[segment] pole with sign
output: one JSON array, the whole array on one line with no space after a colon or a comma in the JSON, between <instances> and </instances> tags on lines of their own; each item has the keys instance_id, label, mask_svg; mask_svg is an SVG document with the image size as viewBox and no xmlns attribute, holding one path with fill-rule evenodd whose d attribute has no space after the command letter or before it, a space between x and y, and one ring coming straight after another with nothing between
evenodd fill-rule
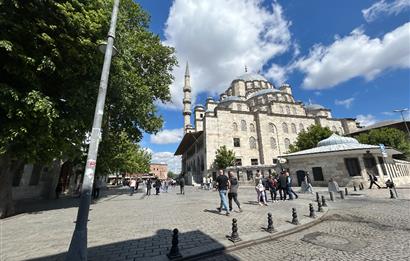
<instances>
[{"instance_id":1,"label":"pole with sign","mask_svg":"<svg viewBox=\"0 0 410 261\"><path fill-rule=\"evenodd\" d=\"M379 145L383 158L387 159L386 160L385 162L387 162L388 155L384 144L379 144ZM393 187L396 197L398 198L398 196L395 185L393 178L393 177L390 172L389 170L389 176L392 183L393 181L394 186Z\"/></svg>"}]
</instances>

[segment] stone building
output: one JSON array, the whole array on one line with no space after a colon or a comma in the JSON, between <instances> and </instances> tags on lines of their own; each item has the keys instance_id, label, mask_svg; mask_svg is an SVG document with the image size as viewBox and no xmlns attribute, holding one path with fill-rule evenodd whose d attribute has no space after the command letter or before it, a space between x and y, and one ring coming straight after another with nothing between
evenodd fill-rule
<instances>
[{"instance_id":1,"label":"stone building","mask_svg":"<svg viewBox=\"0 0 410 261\"><path fill-rule=\"evenodd\" d=\"M157 177L162 180L166 180L168 177L168 169L167 164L157 163L151 163L150 166L150 174L154 174L155 177Z\"/></svg>"},{"instance_id":2,"label":"stone building","mask_svg":"<svg viewBox=\"0 0 410 261\"><path fill-rule=\"evenodd\" d=\"M356 139L349 137L344 137L334 134L332 136L319 142L317 147L284 155L282 156L287 160L286 167L290 169L290 174L295 177L293 180L294 186L300 186L304 178L306 171L309 171L311 180L313 186L327 186L329 179L332 178L341 186L357 186L361 183L368 185L369 173L376 175L380 185L384 184L387 179L393 180L396 185L408 184L410 181L410 162L394 159L392 155L403 154L392 148L386 148L386 155L383 155L379 146L359 143Z\"/></svg>"},{"instance_id":3,"label":"stone building","mask_svg":"<svg viewBox=\"0 0 410 261\"><path fill-rule=\"evenodd\" d=\"M343 135L351 132L357 129L355 120L351 118L333 118L329 109L317 104L304 104L293 97L291 85L286 84L276 87L260 74L252 73L246 73L234 79L228 88L220 95L219 100L215 100L211 97L208 98L205 105L198 105L194 107L193 114L194 121L191 125L191 91L189 69L187 64L185 75L184 94L183 102L184 106L184 136L175 153L182 156L182 172L186 173L187 183L201 183L204 176L211 175L215 177L217 171L213 165L216 150L224 145L229 149L233 149L237 158L234 169L240 181L251 180L256 171L267 173L276 168L279 156L287 152L290 144L295 142L299 132L305 130L310 126L316 124L329 128L333 131Z\"/></svg>"}]
</instances>

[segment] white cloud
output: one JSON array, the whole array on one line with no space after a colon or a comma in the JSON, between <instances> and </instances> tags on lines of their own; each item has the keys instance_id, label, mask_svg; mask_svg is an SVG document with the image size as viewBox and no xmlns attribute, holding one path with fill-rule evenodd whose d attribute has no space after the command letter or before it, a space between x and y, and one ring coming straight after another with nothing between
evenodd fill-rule
<instances>
[{"instance_id":1,"label":"white cloud","mask_svg":"<svg viewBox=\"0 0 410 261\"><path fill-rule=\"evenodd\" d=\"M174 156L174 153L170 152L155 152L157 153L152 153L152 158L151 162L154 163L160 163L167 164L168 166L168 170L169 170L175 173L180 173L181 169L181 157L179 156Z\"/></svg>"},{"instance_id":2,"label":"white cloud","mask_svg":"<svg viewBox=\"0 0 410 261\"><path fill-rule=\"evenodd\" d=\"M410 8L410 0L398 0L392 1L388 3L384 0L380 0L368 8L363 10L362 11L363 16L367 22L371 22L375 20L380 16L385 14L389 15L393 14L396 15L403 11L404 11L409 8Z\"/></svg>"},{"instance_id":3,"label":"white cloud","mask_svg":"<svg viewBox=\"0 0 410 261\"><path fill-rule=\"evenodd\" d=\"M262 0L208 0L204 1L192 0L174 0L165 27L165 39L164 44L175 47L178 61L180 66L173 71L175 80L170 89L173 103L164 105L169 108L182 108L182 92L185 64L187 60L190 66L191 82L193 98L192 104L195 104L195 98L198 93L205 92L211 95L219 94L228 88L231 81L237 76L244 73L245 64L253 72L258 72L267 61L293 47L289 30L290 23L283 17L282 8L275 0L269 8L262 7Z\"/></svg>"},{"instance_id":4,"label":"white cloud","mask_svg":"<svg viewBox=\"0 0 410 261\"><path fill-rule=\"evenodd\" d=\"M336 99L335 101L335 105L340 105L345 106L348 110L355 99L356 98L352 97L344 100L340 100Z\"/></svg>"},{"instance_id":5,"label":"white cloud","mask_svg":"<svg viewBox=\"0 0 410 261\"><path fill-rule=\"evenodd\" d=\"M393 116L394 114L394 112L385 111L385 112L380 113L387 116Z\"/></svg>"},{"instance_id":6,"label":"white cloud","mask_svg":"<svg viewBox=\"0 0 410 261\"><path fill-rule=\"evenodd\" d=\"M183 136L183 128L178 128L180 129L166 129L161 131L156 134L150 135L150 142L156 144L170 144L177 143L181 141Z\"/></svg>"},{"instance_id":7,"label":"white cloud","mask_svg":"<svg viewBox=\"0 0 410 261\"><path fill-rule=\"evenodd\" d=\"M368 126L374 124L378 121L374 116L370 114L364 115L361 114L356 116L356 121L360 123L361 126Z\"/></svg>"},{"instance_id":8,"label":"white cloud","mask_svg":"<svg viewBox=\"0 0 410 261\"><path fill-rule=\"evenodd\" d=\"M285 68L277 65L276 64L272 64L271 66L265 74L265 75L268 79L272 80L275 85L278 86L286 81L286 73L287 73Z\"/></svg>"},{"instance_id":9,"label":"white cloud","mask_svg":"<svg viewBox=\"0 0 410 261\"><path fill-rule=\"evenodd\" d=\"M355 77L363 77L367 80L371 80L385 70L399 68L410 68L410 23L407 23L386 34L382 39L374 38L372 39L359 29L355 29L351 34L343 38L336 38L334 43L329 46L324 46L320 44L314 46L307 57L303 57L292 65L292 69L296 68L307 74L303 82L303 87L307 89L327 89Z\"/></svg>"}]
</instances>

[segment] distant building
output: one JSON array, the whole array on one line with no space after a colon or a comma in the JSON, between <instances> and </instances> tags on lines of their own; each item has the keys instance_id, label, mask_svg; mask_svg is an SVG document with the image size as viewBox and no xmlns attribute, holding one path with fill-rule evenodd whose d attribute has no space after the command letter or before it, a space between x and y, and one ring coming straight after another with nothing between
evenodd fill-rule
<instances>
[{"instance_id":1,"label":"distant building","mask_svg":"<svg viewBox=\"0 0 410 261\"><path fill-rule=\"evenodd\" d=\"M151 163L150 166L150 174L155 174L153 175L159 178L159 179L164 180L168 178L168 168L167 164L157 163Z\"/></svg>"},{"instance_id":2,"label":"distant building","mask_svg":"<svg viewBox=\"0 0 410 261\"><path fill-rule=\"evenodd\" d=\"M219 100L215 100L211 97L207 99L205 106L200 105L194 106L194 124L191 125L191 90L189 68L186 66L183 103L184 129L184 136L175 153L182 156L182 172L186 173L185 177L187 184L195 183L200 184L205 176L212 176L216 178L217 168L213 165L217 149L224 145L235 152L236 160L235 173L240 181L247 181L251 182L257 171L267 175L277 168L278 157L288 152L290 144L294 143L301 131L306 131L309 126L317 124L323 127L328 127L331 131L343 135L357 130L357 124L354 118L334 118L331 114L331 110L318 104L304 104L293 97L291 85L286 84L276 87L260 74L246 72L242 75L235 78L227 89L220 96Z\"/></svg>"},{"instance_id":3,"label":"distant building","mask_svg":"<svg viewBox=\"0 0 410 261\"><path fill-rule=\"evenodd\" d=\"M360 134L369 132L371 130L385 128L394 128L402 131L406 133L407 133L407 129L410 128L410 121L394 120L385 120L387 121L382 121L365 127L359 128L357 130L352 132L347 135L351 136L355 136ZM407 126L407 128L406 129L406 124Z\"/></svg>"}]
</instances>

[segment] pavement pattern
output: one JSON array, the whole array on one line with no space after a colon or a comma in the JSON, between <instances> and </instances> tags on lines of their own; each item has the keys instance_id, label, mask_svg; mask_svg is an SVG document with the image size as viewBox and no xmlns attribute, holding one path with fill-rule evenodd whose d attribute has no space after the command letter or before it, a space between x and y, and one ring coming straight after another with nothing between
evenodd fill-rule
<instances>
[{"instance_id":1,"label":"pavement pattern","mask_svg":"<svg viewBox=\"0 0 410 261\"><path fill-rule=\"evenodd\" d=\"M302 224L312 221L308 217L308 204L313 202L315 195L301 194L298 200L270 203L267 207L256 204L256 193L252 187L241 187L239 197L244 211L240 213L234 210L230 217L220 214L215 210L219 203L218 193L214 191L205 191L198 188L187 187L185 195L180 195L178 189L148 197L141 191L131 196L125 190L103 198L91 206L88 227L88 260L164 260L170 249L172 237L172 229L179 228L179 247L184 257L197 252L231 247L232 243L225 238L231 231L232 217L237 219L241 238L247 241L259 238L265 233L261 228L267 226L267 213L271 212L274 218L274 226L280 232L290 228L291 212L292 207L296 207ZM365 253L391 253L392 257L401 255L398 261L409 248L409 231L403 229L409 222L409 200L404 198L410 198L409 190L401 190L405 196L398 200L388 200L388 190L365 190L360 192L361 197L350 196L344 202L338 198L335 202L328 202L330 211L342 211L331 215L324 222L301 233L294 234L269 243L258 244L252 247L240 249L211 258L210 260L254 260L255 254L260 255L259 261L269 258L283 256L282 260L336 260L327 258L334 256L326 254L330 249L347 258L352 252L333 249L354 231L359 240L348 241L353 245L361 244L361 237L369 235L365 248L370 245L369 241L377 242L377 251L368 249L362 253L356 251L357 257L366 257ZM0 221L0 260L63 260L71 239L77 212L78 199L61 199L60 201L44 202L53 207L45 207ZM377 224L383 224L387 222L397 224L393 233L379 228ZM369 220L373 222L348 222L344 221L346 215L353 220ZM389 241L395 242L394 252L389 250ZM325 188L315 188L320 192L328 197ZM330 245L324 246L322 241L334 243ZM353 260L388 260L386 259L359 259ZM331 236L334 234L341 235L341 238ZM322 234L307 234L321 231ZM383 245L376 240L383 239ZM293 251L289 251L290 244Z\"/></svg>"}]
</instances>

